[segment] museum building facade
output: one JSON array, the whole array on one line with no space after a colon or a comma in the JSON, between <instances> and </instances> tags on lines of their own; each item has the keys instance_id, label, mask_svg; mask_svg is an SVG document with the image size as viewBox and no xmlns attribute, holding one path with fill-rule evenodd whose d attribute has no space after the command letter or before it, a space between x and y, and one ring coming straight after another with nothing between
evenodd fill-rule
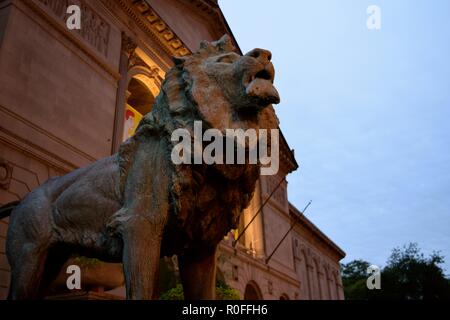
<instances>
[{"instance_id":1,"label":"museum building facade","mask_svg":"<svg viewBox=\"0 0 450 320\"><path fill-rule=\"evenodd\" d=\"M196 51L202 40L213 41L228 33L239 48L216 0L0 0L0 205L19 200L50 177L62 175L118 151L119 144L132 135L141 117L150 111L166 73L172 65L172 56L184 56ZM280 170L276 176L261 176L250 205L241 216L239 227L228 234L220 245L218 255L219 275L245 299L344 299L339 262L346 254L288 201L286 176L299 167L283 135L280 137ZM5 242L9 219L2 219L0 223L0 299L6 299L9 284L10 270L5 254ZM78 298L122 298L124 290L111 284L97 287L91 292L78 294ZM81 30L69 30L66 25L68 7L74 4L81 8ZM117 270L120 266L115 265L103 270Z\"/></svg>"}]
</instances>

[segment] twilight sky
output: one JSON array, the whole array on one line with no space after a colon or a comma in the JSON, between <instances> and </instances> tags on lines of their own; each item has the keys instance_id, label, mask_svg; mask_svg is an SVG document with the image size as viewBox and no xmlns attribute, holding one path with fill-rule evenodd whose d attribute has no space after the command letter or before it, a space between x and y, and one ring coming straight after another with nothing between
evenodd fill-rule
<instances>
[{"instance_id":1,"label":"twilight sky","mask_svg":"<svg viewBox=\"0 0 450 320\"><path fill-rule=\"evenodd\" d=\"M359 257L383 267L392 248L416 241L426 254L439 249L446 258L446 273L450 274L450 19L450 0L281 0L220 0L220 6L243 52L258 47L271 49L277 73L275 83L283 100L276 108L282 130L300 165L300 169L288 176L290 201L301 210L310 199L314 201L305 214L347 253L344 263ZM381 9L381 31L368 30L366 26L367 15L366 10L369 5L378 5Z\"/></svg>"}]
</instances>

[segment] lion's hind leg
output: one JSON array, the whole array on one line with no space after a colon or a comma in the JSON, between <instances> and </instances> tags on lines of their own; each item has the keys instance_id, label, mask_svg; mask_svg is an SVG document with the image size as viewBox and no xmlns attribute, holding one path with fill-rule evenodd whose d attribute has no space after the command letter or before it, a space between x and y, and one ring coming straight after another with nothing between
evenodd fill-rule
<instances>
[{"instance_id":1,"label":"lion's hind leg","mask_svg":"<svg viewBox=\"0 0 450 320\"><path fill-rule=\"evenodd\" d=\"M40 298L41 285L48 253L52 239L51 229L48 223L49 207L44 199L31 199L26 199L13 212L10 218L10 223L8 229L6 245L6 253L11 269L11 280L8 298L16 300L19 299L36 299Z\"/></svg>"},{"instance_id":2,"label":"lion's hind leg","mask_svg":"<svg viewBox=\"0 0 450 320\"><path fill-rule=\"evenodd\" d=\"M9 258L11 266L11 280L8 298L13 300L34 299L39 299L40 287L44 271L48 248L46 246L39 243L24 243L16 252L9 254Z\"/></svg>"}]
</instances>

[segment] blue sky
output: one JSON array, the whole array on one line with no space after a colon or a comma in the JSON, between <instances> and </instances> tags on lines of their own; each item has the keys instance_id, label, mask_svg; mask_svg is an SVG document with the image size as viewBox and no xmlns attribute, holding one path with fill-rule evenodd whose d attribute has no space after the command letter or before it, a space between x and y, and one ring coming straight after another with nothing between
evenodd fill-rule
<instances>
[{"instance_id":1,"label":"blue sky","mask_svg":"<svg viewBox=\"0 0 450 320\"><path fill-rule=\"evenodd\" d=\"M439 249L446 258L445 270L450 273L450 95L450 1L444 0L281 0L220 0L220 6L242 50L246 52L255 47L267 48L272 51L274 64L277 71L275 83L283 100L276 108L283 132L295 154L301 168L288 177L290 201L300 209L311 199L313 203L305 214L348 254L344 262L361 257L380 266L384 265L393 247L400 246L409 242L417 242L426 254ZM369 5L378 5L381 9L381 31L368 30L366 26L367 15L366 10Z\"/></svg>"}]
</instances>

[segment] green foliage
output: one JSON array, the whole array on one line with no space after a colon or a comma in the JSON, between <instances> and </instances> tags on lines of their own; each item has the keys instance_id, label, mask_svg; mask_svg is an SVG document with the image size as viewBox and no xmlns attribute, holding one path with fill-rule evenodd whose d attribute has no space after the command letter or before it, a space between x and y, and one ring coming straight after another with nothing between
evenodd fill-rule
<instances>
[{"instance_id":1,"label":"green foliage","mask_svg":"<svg viewBox=\"0 0 450 320\"><path fill-rule=\"evenodd\" d=\"M357 280L363 278L365 278L367 273L367 269L370 265L370 263L366 261L362 260L353 260L347 264L343 264L341 265L342 275L343 278L351 280Z\"/></svg>"},{"instance_id":2,"label":"green foliage","mask_svg":"<svg viewBox=\"0 0 450 320\"><path fill-rule=\"evenodd\" d=\"M367 275L366 271L370 263L362 260L355 260L349 263L341 265L343 286L346 299L390 299L394 300L419 299L450 299L450 280L446 278L440 265L444 262L444 257L435 252L427 258L421 252L417 244L412 243L402 248L394 248L387 262L387 264L381 271L381 290L368 290L366 286Z\"/></svg>"},{"instance_id":3,"label":"green foliage","mask_svg":"<svg viewBox=\"0 0 450 320\"><path fill-rule=\"evenodd\" d=\"M158 293L163 293L167 292L170 288L175 288L180 281L178 273L175 270L175 266L173 261L169 258L161 258L160 261L159 271L158 284Z\"/></svg>"},{"instance_id":4,"label":"green foliage","mask_svg":"<svg viewBox=\"0 0 450 320\"><path fill-rule=\"evenodd\" d=\"M167 258L161 258L160 263L158 290L160 294L160 300L184 300L183 288L180 282L180 278L175 266L177 264L174 260ZM224 275L217 269L216 278L216 299L221 300L240 300L240 295L238 291L230 287L225 281ZM219 256L219 259L225 259L225 256Z\"/></svg>"},{"instance_id":5,"label":"green foliage","mask_svg":"<svg viewBox=\"0 0 450 320\"><path fill-rule=\"evenodd\" d=\"M216 286L216 300L239 300L240 296L238 291L228 286L225 282L221 281L217 281ZM181 284L177 284L177 286L168 290L168 291L164 292L160 297L161 300L184 300L183 288Z\"/></svg>"},{"instance_id":6,"label":"green foliage","mask_svg":"<svg viewBox=\"0 0 450 320\"><path fill-rule=\"evenodd\" d=\"M90 258L83 256L79 256L74 258L74 262L80 267L85 267L87 268L96 266L100 264L102 262L98 259L94 258Z\"/></svg>"},{"instance_id":7,"label":"green foliage","mask_svg":"<svg viewBox=\"0 0 450 320\"><path fill-rule=\"evenodd\" d=\"M341 264L342 281L344 289L344 296L348 299L367 299L368 291L366 285L367 273L367 269L370 265L370 263L366 261L362 260L354 260L346 264Z\"/></svg>"},{"instance_id":8,"label":"green foliage","mask_svg":"<svg viewBox=\"0 0 450 320\"><path fill-rule=\"evenodd\" d=\"M240 300L240 295L238 291L230 287L223 281L218 280L216 284L216 299L221 300Z\"/></svg>"},{"instance_id":9,"label":"green foliage","mask_svg":"<svg viewBox=\"0 0 450 320\"><path fill-rule=\"evenodd\" d=\"M183 288L181 284L179 284L175 287L170 289L162 294L160 297L161 300L184 300Z\"/></svg>"},{"instance_id":10,"label":"green foliage","mask_svg":"<svg viewBox=\"0 0 450 320\"><path fill-rule=\"evenodd\" d=\"M423 299L427 300L432 299L450 299L450 290L449 281L445 276L440 264L444 263L444 257L435 252L426 259L416 244L410 244L401 248L395 248L392 252L387 265L382 272L382 287L386 292L384 297L391 299Z\"/></svg>"}]
</instances>

